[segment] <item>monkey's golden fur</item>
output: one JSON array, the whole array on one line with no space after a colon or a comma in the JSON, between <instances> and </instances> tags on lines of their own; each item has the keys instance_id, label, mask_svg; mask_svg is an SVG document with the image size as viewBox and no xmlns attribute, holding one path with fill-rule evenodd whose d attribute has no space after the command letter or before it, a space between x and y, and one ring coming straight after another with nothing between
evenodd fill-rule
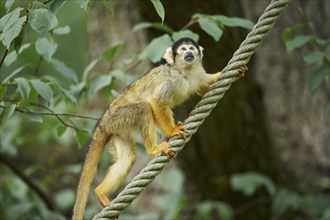
<instances>
[{"instance_id":1,"label":"monkey's golden fur","mask_svg":"<svg viewBox=\"0 0 330 220\"><path fill-rule=\"evenodd\" d=\"M207 74L202 65L202 48L196 48L196 43L192 43L190 39L186 38L177 49L177 51L173 51L170 47L163 56L168 63L155 68L145 74L138 80L126 88L109 106L99 121L92 136L85 162L79 182L73 218L75 220L82 220L86 204L90 186L97 168L98 163L105 146L109 141L110 147L114 149L116 162L110 168L103 182L95 189L95 193L101 205L106 206L111 203L107 196L118 188L125 178L130 170L135 160L135 154L134 150L135 142L135 131L139 131L148 154L157 155L155 154L164 153L171 157L175 155L167 142L163 142L157 145L156 138L155 125L159 128L165 136L170 137L175 135L179 135L185 138L185 130L181 122L175 123L171 109L186 100L194 93L202 95L208 90L209 86L218 79L221 73L211 74Z\"/></svg>"}]
</instances>

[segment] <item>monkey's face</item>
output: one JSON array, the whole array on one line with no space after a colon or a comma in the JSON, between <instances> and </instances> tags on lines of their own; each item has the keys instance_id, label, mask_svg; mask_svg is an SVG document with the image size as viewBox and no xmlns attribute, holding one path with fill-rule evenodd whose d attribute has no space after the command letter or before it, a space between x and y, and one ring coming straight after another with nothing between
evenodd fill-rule
<instances>
[{"instance_id":1,"label":"monkey's face","mask_svg":"<svg viewBox=\"0 0 330 220\"><path fill-rule=\"evenodd\" d=\"M190 44L181 44L183 45L179 46L175 54L176 54L176 56L175 58L177 62L183 62L187 64L192 64L198 60L199 60L200 56L199 51L194 45Z\"/></svg>"},{"instance_id":2,"label":"monkey's face","mask_svg":"<svg viewBox=\"0 0 330 220\"><path fill-rule=\"evenodd\" d=\"M193 64L197 63L201 64L201 62L203 55L203 48L196 42L190 38L181 38L174 43L172 47L167 48L165 53L163 57L167 62L167 63L171 65L186 66L190 66Z\"/></svg>"}]
</instances>

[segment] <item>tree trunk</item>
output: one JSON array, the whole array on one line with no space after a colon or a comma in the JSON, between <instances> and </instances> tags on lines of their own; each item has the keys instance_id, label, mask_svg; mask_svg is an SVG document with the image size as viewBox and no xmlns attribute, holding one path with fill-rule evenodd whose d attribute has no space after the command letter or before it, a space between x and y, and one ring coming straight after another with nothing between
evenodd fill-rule
<instances>
[{"instance_id":1,"label":"tree trunk","mask_svg":"<svg viewBox=\"0 0 330 220\"><path fill-rule=\"evenodd\" d=\"M312 51L313 48L303 48L287 54L284 44L281 39L281 32L287 27L298 23L307 22L311 22L313 26L314 31L312 32L305 29L303 33L325 39L329 38L330 14L330 1L314 1L302 0L300 1L292 1L285 10L277 23L255 55L255 67L254 72L258 82L261 86L264 96L264 101L266 108L266 118L270 126L270 135L280 161L280 168L282 177L291 188L302 190L304 192L312 192L324 190L320 184L320 177L329 177L330 163L329 157L330 155L329 120L325 117L323 106L329 99L329 85L323 83L315 92L311 92L307 85L310 78L316 70L314 66L306 65L303 60L302 52ZM263 9L269 4L260 0L253 8L250 1L242 1L243 7L248 19L255 20L257 15L262 13ZM298 12L301 8L302 13Z\"/></svg>"}]
</instances>

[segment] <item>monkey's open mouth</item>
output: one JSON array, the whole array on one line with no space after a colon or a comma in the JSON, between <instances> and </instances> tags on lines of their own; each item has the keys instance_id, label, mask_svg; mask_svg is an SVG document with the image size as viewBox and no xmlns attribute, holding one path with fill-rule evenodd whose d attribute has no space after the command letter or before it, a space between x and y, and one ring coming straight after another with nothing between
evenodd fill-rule
<instances>
[{"instance_id":1,"label":"monkey's open mouth","mask_svg":"<svg viewBox=\"0 0 330 220\"><path fill-rule=\"evenodd\" d=\"M184 56L184 60L188 62L192 62L194 59L194 55L192 53L188 53Z\"/></svg>"}]
</instances>

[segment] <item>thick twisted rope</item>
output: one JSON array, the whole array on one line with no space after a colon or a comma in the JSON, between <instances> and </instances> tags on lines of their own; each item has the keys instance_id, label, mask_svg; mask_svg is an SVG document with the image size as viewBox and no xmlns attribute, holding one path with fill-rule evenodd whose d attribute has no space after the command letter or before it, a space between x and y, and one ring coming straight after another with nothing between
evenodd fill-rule
<instances>
[{"instance_id":1,"label":"thick twisted rope","mask_svg":"<svg viewBox=\"0 0 330 220\"><path fill-rule=\"evenodd\" d=\"M212 110L230 87L232 83L238 80L239 68L246 65L257 48L261 43L264 37L273 26L283 10L290 0L273 0L265 10L252 30L247 36L226 66L223 70L220 78L213 84L209 90L184 122L184 127L189 132L185 140L179 137L174 137L169 140L169 144L174 152L178 152L182 150L184 146L190 139L192 135L196 132L198 128L208 116ZM168 165L170 158L164 155L160 155L153 158L143 170L136 176L133 179L117 197L112 201L110 206L105 207L101 212L94 216L93 220L98 220L117 219L123 209L130 205L133 200L141 193L148 184L152 182L157 175L161 172L164 167Z\"/></svg>"}]
</instances>

